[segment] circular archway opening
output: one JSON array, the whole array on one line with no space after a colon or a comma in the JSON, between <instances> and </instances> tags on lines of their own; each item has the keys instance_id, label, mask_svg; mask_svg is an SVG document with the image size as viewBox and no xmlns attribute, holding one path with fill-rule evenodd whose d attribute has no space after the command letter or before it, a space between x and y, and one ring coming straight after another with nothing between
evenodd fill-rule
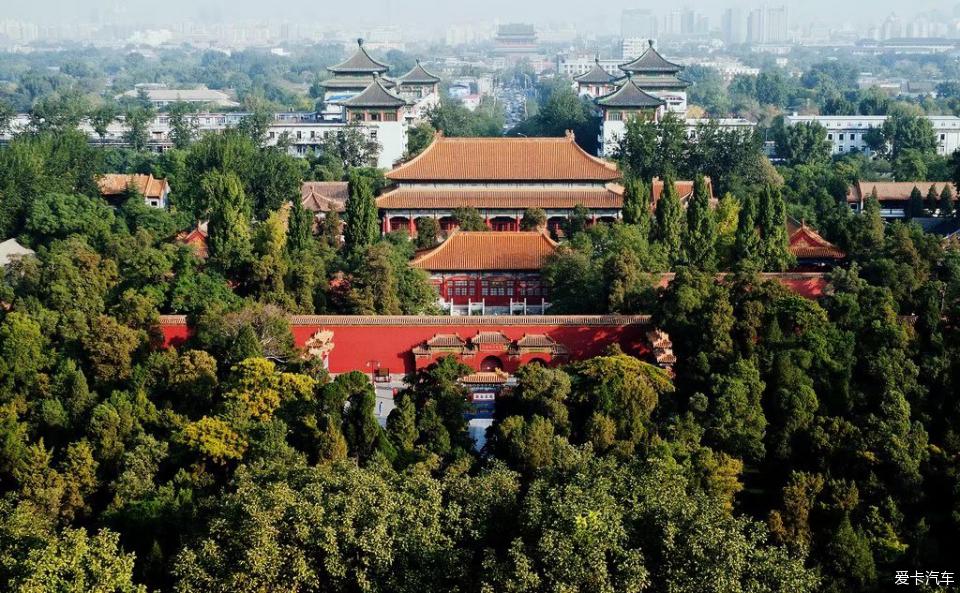
<instances>
[{"instance_id":1,"label":"circular archway opening","mask_svg":"<svg viewBox=\"0 0 960 593\"><path fill-rule=\"evenodd\" d=\"M480 366L480 370L483 371L489 372L503 369L503 363L498 357L494 356L489 356L484 358Z\"/></svg>"}]
</instances>

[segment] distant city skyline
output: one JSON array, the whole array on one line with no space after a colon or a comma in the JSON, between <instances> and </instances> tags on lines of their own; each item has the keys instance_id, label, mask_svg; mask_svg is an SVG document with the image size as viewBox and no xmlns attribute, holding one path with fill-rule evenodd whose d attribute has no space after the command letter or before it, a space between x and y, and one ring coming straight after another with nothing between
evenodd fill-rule
<instances>
[{"instance_id":1,"label":"distant city skyline","mask_svg":"<svg viewBox=\"0 0 960 593\"><path fill-rule=\"evenodd\" d=\"M409 37L442 36L435 28L497 22L530 22L539 26L575 24L580 33L588 31L603 35L620 34L622 10L649 10L658 21L672 12L687 11L703 15L702 23L685 23L692 28L708 26L711 31L720 31L728 8L748 17L759 8L784 6L788 9L791 24L797 26L815 23L833 27L847 25L863 28L865 37L867 26L879 26L894 12L901 21L908 22L926 13L938 12L945 17L960 17L960 6L933 0L919 0L907 6L893 0L865 1L841 3L818 0L771 2L734 2L710 0L668 6L624 0L610 0L599 5L578 0L530 0L526 2L511 0L489 0L479 3L451 3L446 0L368 0L355 14L340 10L337 3L314 0L291 0L281 5L245 0L168 0L159 11L155 3L142 0L36 0L6 6L0 20L20 20L42 25L63 24L77 25L110 24L148 28L162 28L185 22L212 24L237 24L257 20L263 23L291 22L309 26L359 28L380 25L398 25ZM673 25L679 30L683 23Z\"/></svg>"}]
</instances>

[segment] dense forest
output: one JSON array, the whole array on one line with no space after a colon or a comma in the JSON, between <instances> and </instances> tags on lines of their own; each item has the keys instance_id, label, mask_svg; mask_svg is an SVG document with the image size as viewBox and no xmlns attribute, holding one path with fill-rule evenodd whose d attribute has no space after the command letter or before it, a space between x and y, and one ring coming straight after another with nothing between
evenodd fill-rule
<instances>
[{"instance_id":1,"label":"dense forest","mask_svg":"<svg viewBox=\"0 0 960 593\"><path fill-rule=\"evenodd\" d=\"M895 571L958 571L954 542L960 523L960 251L908 221L884 223L875 198L856 216L842 200L850 183L878 165L856 155L833 160L812 129L780 140L795 151L776 168L763 155L761 137L705 124L691 143L670 117L660 124L631 123L617 157L627 178L623 223L591 226L579 210L562 230L562 246L544 270L558 313L648 313L671 336L678 359L674 376L616 350L559 368L526 367L499 400L484 449L475 451L464 418L466 391L456 380L470 370L450 358L411 377L384 426L378 424L371 380L359 371L332 377L294 346L287 313L411 314L433 312L435 295L425 276L406 265L415 248L435 245L438 230L425 223L414 243L403 232L380 237L374 195L384 182L360 143L345 138L308 160L262 144L262 123L255 115L234 131L194 139L162 154L100 148L74 130L69 103L49 103L43 122L0 149L0 238L14 238L37 253L3 269L0 300L0 589L12 591L290 591L635 592L882 591L892 587ZM819 301L803 299L756 274L790 267L784 223L787 214L806 220L850 254ZM171 211L152 210L133 192L116 205L99 198L96 175L115 170L150 172L172 183ZM302 179L335 179L350 182L343 237L337 215L317 227L297 199ZM912 150L943 177L958 177L957 161L936 158L920 134L896 132L918 121L907 112L890 133L891 162ZM186 313L197 332L179 349L161 349L157 322L161 313ZM651 212L653 177L696 180L694 194L685 209L670 183ZM201 260L175 237L207 219L210 258ZM485 124L453 106L430 121L481 134ZM557 92L555 108L542 108L530 126L566 126L563 104L578 107ZM947 194L919 210L954 210L956 196ZM456 213L463 229L483 226L476 210ZM654 289L654 272L677 271L669 289ZM524 215L526 227L542 225L542 211ZM720 199L713 208L704 176Z\"/></svg>"}]
</instances>

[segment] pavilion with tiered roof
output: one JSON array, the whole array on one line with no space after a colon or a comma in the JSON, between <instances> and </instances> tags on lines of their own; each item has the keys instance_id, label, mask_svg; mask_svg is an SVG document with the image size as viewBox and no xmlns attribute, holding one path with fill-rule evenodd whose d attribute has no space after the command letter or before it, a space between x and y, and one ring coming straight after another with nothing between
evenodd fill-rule
<instances>
[{"instance_id":1,"label":"pavilion with tiered roof","mask_svg":"<svg viewBox=\"0 0 960 593\"><path fill-rule=\"evenodd\" d=\"M400 121L402 114L402 109L407 106L407 101L386 87L384 79L375 73L372 82L361 92L348 98L334 102L344 108L346 120L361 122Z\"/></svg>"},{"instance_id":2,"label":"pavilion with tiered roof","mask_svg":"<svg viewBox=\"0 0 960 593\"><path fill-rule=\"evenodd\" d=\"M586 94L592 97L598 97L606 95L615 90L618 78L605 70L600 63L599 57L596 57L594 66L587 72L573 78L578 86L578 94L582 95Z\"/></svg>"},{"instance_id":3,"label":"pavilion with tiered roof","mask_svg":"<svg viewBox=\"0 0 960 593\"><path fill-rule=\"evenodd\" d=\"M420 98L432 93L434 94L438 93L438 88L441 78L430 72L424 68L419 59L417 59L416 64L410 71L396 79L397 89L398 93L404 96L409 94L414 96L414 98Z\"/></svg>"},{"instance_id":4,"label":"pavilion with tiered roof","mask_svg":"<svg viewBox=\"0 0 960 593\"><path fill-rule=\"evenodd\" d=\"M599 154L604 155L612 151L626 130L626 122L634 118L657 121L668 111L684 115L687 108L686 90L690 83L677 77L684 67L666 60L654 47L651 39L649 45L639 57L618 66L625 76L615 79L600 67L599 61L590 72L575 78L580 94L592 96L601 114L602 128L598 140L600 145Z\"/></svg>"},{"instance_id":5,"label":"pavilion with tiered roof","mask_svg":"<svg viewBox=\"0 0 960 593\"><path fill-rule=\"evenodd\" d=\"M691 85L677 76L684 67L666 60L654 47L651 39L648 48L636 59L618 66L637 87L656 96L664 101L670 110L680 112L686 112L686 89Z\"/></svg>"},{"instance_id":6,"label":"pavilion with tiered roof","mask_svg":"<svg viewBox=\"0 0 960 593\"><path fill-rule=\"evenodd\" d=\"M362 39L357 39L357 50L345 61L327 68L333 76L319 83L324 89L324 102L323 119L363 122L391 122L415 119L428 109L438 103L440 78L427 70L419 61L410 71L395 80L386 76L390 66L372 57L365 48Z\"/></svg>"}]
</instances>

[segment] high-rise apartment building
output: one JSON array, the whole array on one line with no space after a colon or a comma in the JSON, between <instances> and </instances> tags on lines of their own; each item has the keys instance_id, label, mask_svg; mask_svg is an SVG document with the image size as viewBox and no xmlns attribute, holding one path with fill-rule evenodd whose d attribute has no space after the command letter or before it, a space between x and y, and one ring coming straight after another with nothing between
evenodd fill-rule
<instances>
[{"instance_id":1,"label":"high-rise apartment building","mask_svg":"<svg viewBox=\"0 0 960 593\"><path fill-rule=\"evenodd\" d=\"M740 44L745 43L747 39L746 20L744 13L740 8L729 8L723 12L721 27L721 32L723 41L728 44Z\"/></svg>"},{"instance_id":2,"label":"high-rise apartment building","mask_svg":"<svg viewBox=\"0 0 960 593\"><path fill-rule=\"evenodd\" d=\"M751 10L747 22L747 41L756 44L772 44L785 43L789 41L789 14L786 6L766 7Z\"/></svg>"},{"instance_id":3,"label":"high-rise apartment building","mask_svg":"<svg viewBox=\"0 0 960 593\"><path fill-rule=\"evenodd\" d=\"M658 27L657 18L651 10L645 9L626 9L622 11L621 20L621 39L647 39L656 38L658 34Z\"/></svg>"}]
</instances>

